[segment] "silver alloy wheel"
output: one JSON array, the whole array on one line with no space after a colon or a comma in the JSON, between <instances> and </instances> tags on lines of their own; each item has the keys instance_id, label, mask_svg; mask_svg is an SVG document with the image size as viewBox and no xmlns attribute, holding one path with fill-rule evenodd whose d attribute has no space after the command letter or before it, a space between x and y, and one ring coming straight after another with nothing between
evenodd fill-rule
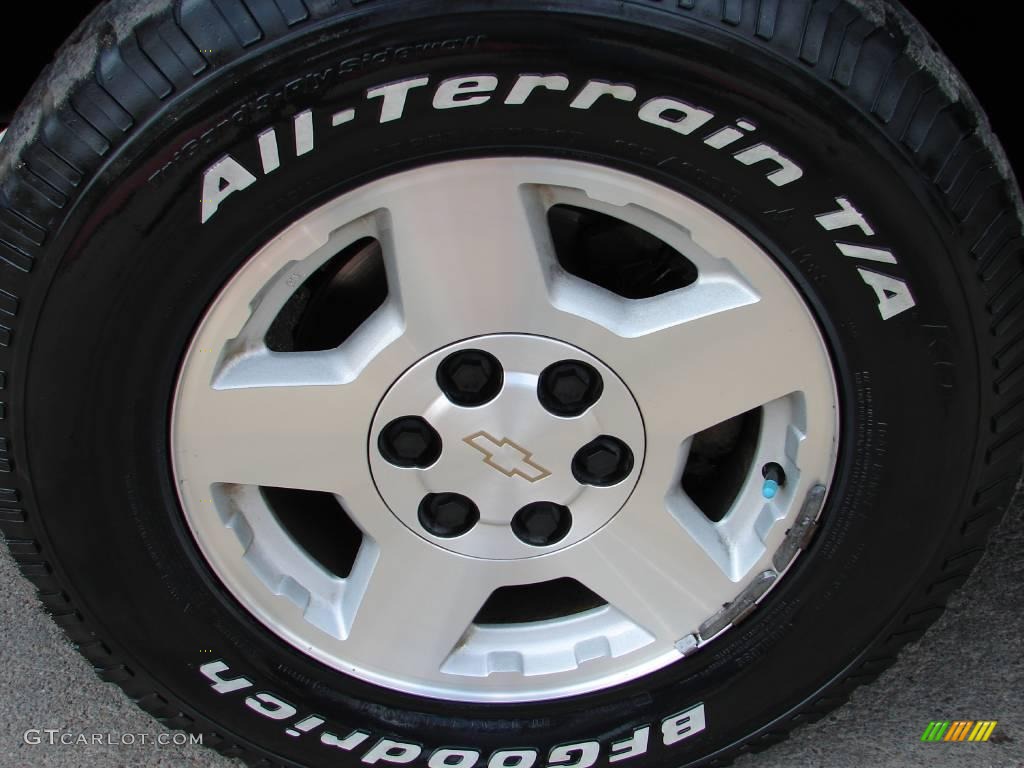
<instances>
[{"instance_id":1,"label":"silver alloy wheel","mask_svg":"<svg viewBox=\"0 0 1024 768\"><path fill-rule=\"evenodd\" d=\"M213 571L244 608L293 647L342 672L406 693L463 701L519 703L597 691L663 668L717 637L780 581L818 512L835 467L838 432L837 391L826 345L803 298L772 259L739 229L685 196L627 173L573 161L515 158L450 162L389 176L338 198L295 222L248 261L223 290L202 320L182 366L172 416L172 457L178 492L189 526ZM695 283L649 299L626 299L564 271L554 252L546 213L555 205L571 205L613 216L650 233L691 260L699 273ZM270 352L268 330L299 285L344 246L372 237L382 245L388 298L339 348L321 352ZM761 421L747 475L725 517L713 522L684 492L681 481L694 435L760 407ZM344 578L329 572L290 537L268 505L261 487L331 493L364 535L350 573ZM583 612L523 623L487 624L474 621L495 590L568 578L582 584L603 602ZM440 360L461 349L481 349L509 366L505 394L480 407L454 408L430 379ZM585 414L569 418L546 417L530 400L543 366L563 356L592 364L605 378L605 395ZM636 459L626 478L603 490L583 489L570 473L572 446L607 431L618 432ZM443 458L428 467L395 467L382 458L378 444L383 426L400 414L436 422ZM530 548L507 532L517 506L545 497L545 482L580 527L555 545ZM480 532L444 539L422 531L414 507L422 495L444 491L480 497ZM519 448L492 473L474 435ZM772 499L761 471L771 463L785 471L785 482ZM534 483L512 469L532 457L548 475Z\"/></svg>"}]
</instances>

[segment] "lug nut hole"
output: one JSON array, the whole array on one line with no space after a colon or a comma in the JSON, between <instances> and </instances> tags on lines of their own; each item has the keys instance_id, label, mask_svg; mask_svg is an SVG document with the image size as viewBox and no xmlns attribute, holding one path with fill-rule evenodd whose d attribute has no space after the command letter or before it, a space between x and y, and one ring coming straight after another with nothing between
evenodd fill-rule
<instances>
[{"instance_id":1,"label":"lug nut hole","mask_svg":"<svg viewBox=\"0 0 1024 768\"><path fill-rule=\"evenodd\" d=\"M480 516L479 509L473 501L463 495L452 493L428 494L419 504L418 519L423 528L433 535L442 538L455 538L466 534L479 522Z\"/></svg>"},{"instance_id":2,"label":"lug nut hole","mask_svg":"<svg viewBox=\"0 0 1024 768\"><path fill-rule=\"evenodd\" d=\"M572 525L572 515L567 507L551 502L535 502L524 507L517 512L512 522L512 530L520 540L532 546L543 547L554 545L564 539L568 534Z\"/></svg>"},{"instance_id":3,"label":"lug nut hole","mask_svg":"<svg viewBox=\"0 0 1024 768\"><path fill-rule=\"evenodd\" d=\"M626 479L632 471L634 464L634 456L629 446L617 438L605 435L597 438L586 445L577 452L572 462L572 472L577 481L584 485L599 487L607 487L615 485Z\"/></svg>"},{"instance_id":4,"label":"lug nut hole","mask_svg":"<svg viewBox=\"0 0 1024 768\"><path fill-rule=\"evenodd\" d=\"M378 438L378 448L383 457L390 463L399 467L424 469L434 464L440 457L442 450L442 439L435 429L423 418L414 416L399 418L389 423L381 432Z\"/></svg>"},{"instance_id":5,"label":"lug nut hole","mask_svg":"<svg viewBox=\"0 0 1024 768\"><path fill-rule=\"evenodd\" d=\"M593 406L602 396L604 385L600 373L592 366L584 362L575 360L566 360L551 365L542 372L538 381L538 397L544 408L554 415L567 418L580 416Z\"/></svg>"},{"instance_id":6,"label":"lug nut hole","mask_svg":"<svg viewBox=\"0 0 1024 768\"><path fill-rule=\"evenodd\" d=\"M448 356L438 367L436 378L438 385L446 397L454 404L464 407L479 407L491 401L501 392L504 381L504 371L498 359L490 353L480 350L461 350Z\"/></svg>"}]
</instances>

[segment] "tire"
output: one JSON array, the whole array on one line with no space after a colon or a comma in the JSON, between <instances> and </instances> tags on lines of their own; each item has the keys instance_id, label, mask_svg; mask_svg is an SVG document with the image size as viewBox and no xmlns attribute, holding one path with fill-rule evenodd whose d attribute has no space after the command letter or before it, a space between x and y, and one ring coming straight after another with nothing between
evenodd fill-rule
<instances>
[{"instance_id":1,"label":"tire","mask_svg":"<svg viewBox=\"0 0 1024 768\"><path fill-rule=\"evenodd\" d=\"M206 0L136 3L112 0L92 14L17 112L0 157L0 249L1 529L23 573L38 587L41 601L99 673L172 728L204 734L206 744L253 765L318 766L380 762L459 766L583 768L627 759L648 766L716 765L775 743L801 722L819 718L891 663L903 645L921 636L977 562L1020 477L1024 429L1024 292L1019 191L999 144L966 86L906 11L890 2L656 2L396 1ZM643 672L542 696L428 695L298 647L254 612L215 561L180 483L182 387L218 301L275 236L336 200L435 168L510 168L594 168L686 199L757 246L806 309L830 366L837 414L831 468L793 497L783 525L772 527L768 577L745 571L722 611L678 642L679 657ZM679 380L669 405L685 410L687 387L699 378L682 353L658 358ZM441 608L449 595L419 573L408 588ZM620 271L598 296L633 302L630 274ZM576 338L584 364L602 372L606 398L619 380ZM654 471L659 456L637 451L625 474ZM773 374L768 356L740 377L750 387ZM511 93L530 74L558 76L524 93ZM648 438L673 408L642 414ZM339 428L365 439L372 412ZM446 274L453 286L475 270L469 257ZM435 303L438 319L466 297L448 294ZM793 335L781 334L774 352L790 361ZM276 152L260 140L273 127Z\"/></svg>"}]
</instances>

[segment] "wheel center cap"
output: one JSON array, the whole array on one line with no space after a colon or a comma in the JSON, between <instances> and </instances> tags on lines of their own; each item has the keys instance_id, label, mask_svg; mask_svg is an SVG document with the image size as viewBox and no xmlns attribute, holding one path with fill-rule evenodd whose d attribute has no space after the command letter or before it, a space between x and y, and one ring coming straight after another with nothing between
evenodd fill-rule
<instances>
[{"instance_id":1,"label":"wheel center cap","mask_svg":"<svg viewBox=\"0 0 1024 768\"><path fill-rule=\"evenodd\" d=\"M527 335L493 335L463 341L429 355L404 373L381 400L371 428L369 451L371 469L377 489L392 512L415 533L442 548L468 556L487 559L520 559L546 554L579 542L605 525L623 506L639 479L645 448L644 425L636 402L623 381L611 369L581 349L553 339Z\"/></svg>"}]
</instances>

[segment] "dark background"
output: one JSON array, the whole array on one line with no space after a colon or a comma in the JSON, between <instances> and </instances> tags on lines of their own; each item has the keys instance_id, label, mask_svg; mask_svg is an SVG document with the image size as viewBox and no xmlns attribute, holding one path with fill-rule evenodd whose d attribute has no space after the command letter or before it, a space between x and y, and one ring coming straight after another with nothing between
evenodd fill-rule
<instances>
[{"instance_id":1,"label":"dark background","mask_svg":"<svg viewBox=\"0 0 1024 768\"><path fill-rule=\"evenodd\" d=\"M1014 116L1017 106L1016 89L1011 86L1017 66L1015 50L1019 43L1015 25L1005 22L1003 15L993 12L1014 6L1004 0L980 0L972 5L947 3L942 0L904 0L904 4L920 19L961 71L991 116L995 130L1009 152L1018 176L1024 174L1024 135L1015 129ZM12 40L0 49L0 124L6 123L40 71L50 62L56 50L95 5L91 0L55 3L44 0L29 2L8 0L0 12L0 22Z\"/></svg>"}]
</instances>

